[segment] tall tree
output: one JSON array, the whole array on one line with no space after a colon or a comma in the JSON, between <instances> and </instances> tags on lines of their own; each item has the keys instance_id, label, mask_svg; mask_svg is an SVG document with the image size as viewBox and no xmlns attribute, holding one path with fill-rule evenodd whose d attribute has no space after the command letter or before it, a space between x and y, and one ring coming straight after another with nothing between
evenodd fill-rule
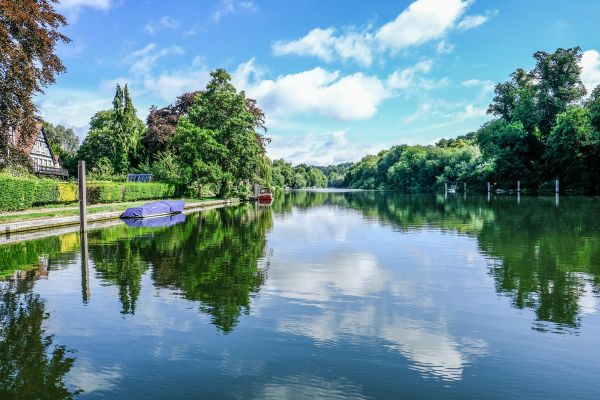
<instances>
[{"instance_id":1,"label":"tall tree","mask_svg":"<svg viewBox=\"0 0 600 400\"><path fill-rule=\"evenodd\" d=\"M0 0L0 155L7 147L9 130L15 128L20 131L22 140L26 140L36 133L36 107L32 100L34 94L42 92L42 88L55 82L55 75L64 72L65 68L55 51L57 43L68 43L69 39L58 30L66 24L66 19L54 10L54 5L58 0Z\"/></svg>"}]
</instances>

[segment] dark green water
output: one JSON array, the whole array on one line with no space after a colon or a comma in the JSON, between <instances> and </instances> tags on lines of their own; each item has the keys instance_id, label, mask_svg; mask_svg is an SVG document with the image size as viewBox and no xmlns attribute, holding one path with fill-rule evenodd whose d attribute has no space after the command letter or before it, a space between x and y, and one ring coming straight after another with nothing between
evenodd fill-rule
<instances>
[{"instance_id":1,"label":"dark green water","mask_svg":"<svg viewBox=\"0 0 600 400\"><path fill-rule=\"evenodd\" d=\"M69 398L172 399L311 399L315 398L398 399L600 399L600 199L582 198L537 198L517 197L475 198L398 195L368 192L335 193L300 192L278 197L272 207L241 206L189 215L185 223L165 228L133 228L122 225L88 232L87 261L81 245L86 239L73 233L0 246L0 399L65 399Z\"/></svg>"}]
</instances>

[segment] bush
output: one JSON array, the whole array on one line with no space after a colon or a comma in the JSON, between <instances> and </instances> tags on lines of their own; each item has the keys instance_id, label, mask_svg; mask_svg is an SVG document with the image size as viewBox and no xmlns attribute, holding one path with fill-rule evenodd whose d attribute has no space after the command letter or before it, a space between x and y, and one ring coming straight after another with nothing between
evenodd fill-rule
<instances>
[{"instance_id":1,"label":"bush","mask_svg":"<svg viewBox=\"0 0 600 400\"><path fill-rule=\"evenodd\" d=\"M34 205L71 203L77 201L78 188L76 184L47 178L41 179L34 177L17 177L0 173L0 211L15 211L30 208ZM175 194L174 186L162 183L121 183L105 181L88 182L87 192L88 203L92 204L167 198Z\"/></svg>"},{"instance_id":2,"label":"bush","mask_svg":"<svg viewBox=\"0 0 600 400\"><path fill-rule=\"evenodd\" d=\"M123 197L123 190L122 185L116 183L110 182L94 182L92 183L88 183L87 188L87 198L89 204L105 203L118 202L122 201Z\"/></svg>"},{"instance_id":3,"label":"bush","mask_svg":"<svg viewBox=\"0 0 600 400\"><path fill-rule=\"evenodd\" d=\"M174 186L162 183L138 183L92 182L88 184L87 194L89 204L104 203L126 201L132 201L152 199L158 199L170 197L174 195Z\"/></svg>"},{"instance_id":4,"label":"bush","mask_svg":"<svg viewBox=\"0 0 600 400\"><path fill-rule=\"evenodd\" d=\"M36 180L29 178L23 178L6 175L0 175L0 211L13 211L25 209L31 207L34 201L34 197L36 192Z\"/></svg>"},{"instance_id":5,"label":"bush","mask_svg":"<svg viewBox=\"0 0 600 400\"><path fill-rule=\"evenodd\" d=\"M123 201L130 201L162 198L174 196L174 186L162 183L126 183L124 186Z\"/></svg>"},{"instance_id":6,"label":"bush","mask_svg":"<svg viewBox=\"0 0 600 400\"><path fill-rule=\"evenodd\" d=\"M76 184L59 182L57 186L58 186L58 203L70 203L74 202L78 200L78 187Z\"/></svg>"}]
</instances>

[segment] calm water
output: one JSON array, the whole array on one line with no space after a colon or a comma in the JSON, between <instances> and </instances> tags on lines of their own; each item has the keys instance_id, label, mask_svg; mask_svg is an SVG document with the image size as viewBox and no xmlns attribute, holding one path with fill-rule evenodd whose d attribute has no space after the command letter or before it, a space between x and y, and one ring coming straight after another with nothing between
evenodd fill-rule
<instances>
[{"instance_id":1,"label":"calm water","mask_svg":"<svg viewBox=\"0 0 600 400\"><path fill-rule=\"evenodd\" d=\"M189 215L184 223L162 228L144 228L121 225L89 232L86 238L71 234L0 246L0 399L124 398L307 399L317 398L394 399L600 399L600 198L561 198L558 206L553 198L475 198L397 195L368 192L337 193L299 192L279 197L271 207L241 206Z\"/></svg>"}]
</instances>

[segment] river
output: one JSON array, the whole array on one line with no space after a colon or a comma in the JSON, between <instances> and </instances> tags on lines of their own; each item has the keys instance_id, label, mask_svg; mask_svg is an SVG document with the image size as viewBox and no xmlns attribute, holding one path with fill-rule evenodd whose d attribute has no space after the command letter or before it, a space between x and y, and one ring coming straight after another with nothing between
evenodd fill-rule
<instances>
[{"instance_id":1,"label":"river","mask_svg":"<svg viewBox=\"0 0 600 400\"><path fill-rule=\"evenodd\" d=\"M124 224L90 231L85 237L74 233L0 245L0 398L29 399L109 398L330 399L598 399L600 371L600 198L554 197L404 195L378 192L300 191L278 196L271 206L242 205L188 215L184 222L166 227L129 227Z\"/></svg>"}]
</instances>

